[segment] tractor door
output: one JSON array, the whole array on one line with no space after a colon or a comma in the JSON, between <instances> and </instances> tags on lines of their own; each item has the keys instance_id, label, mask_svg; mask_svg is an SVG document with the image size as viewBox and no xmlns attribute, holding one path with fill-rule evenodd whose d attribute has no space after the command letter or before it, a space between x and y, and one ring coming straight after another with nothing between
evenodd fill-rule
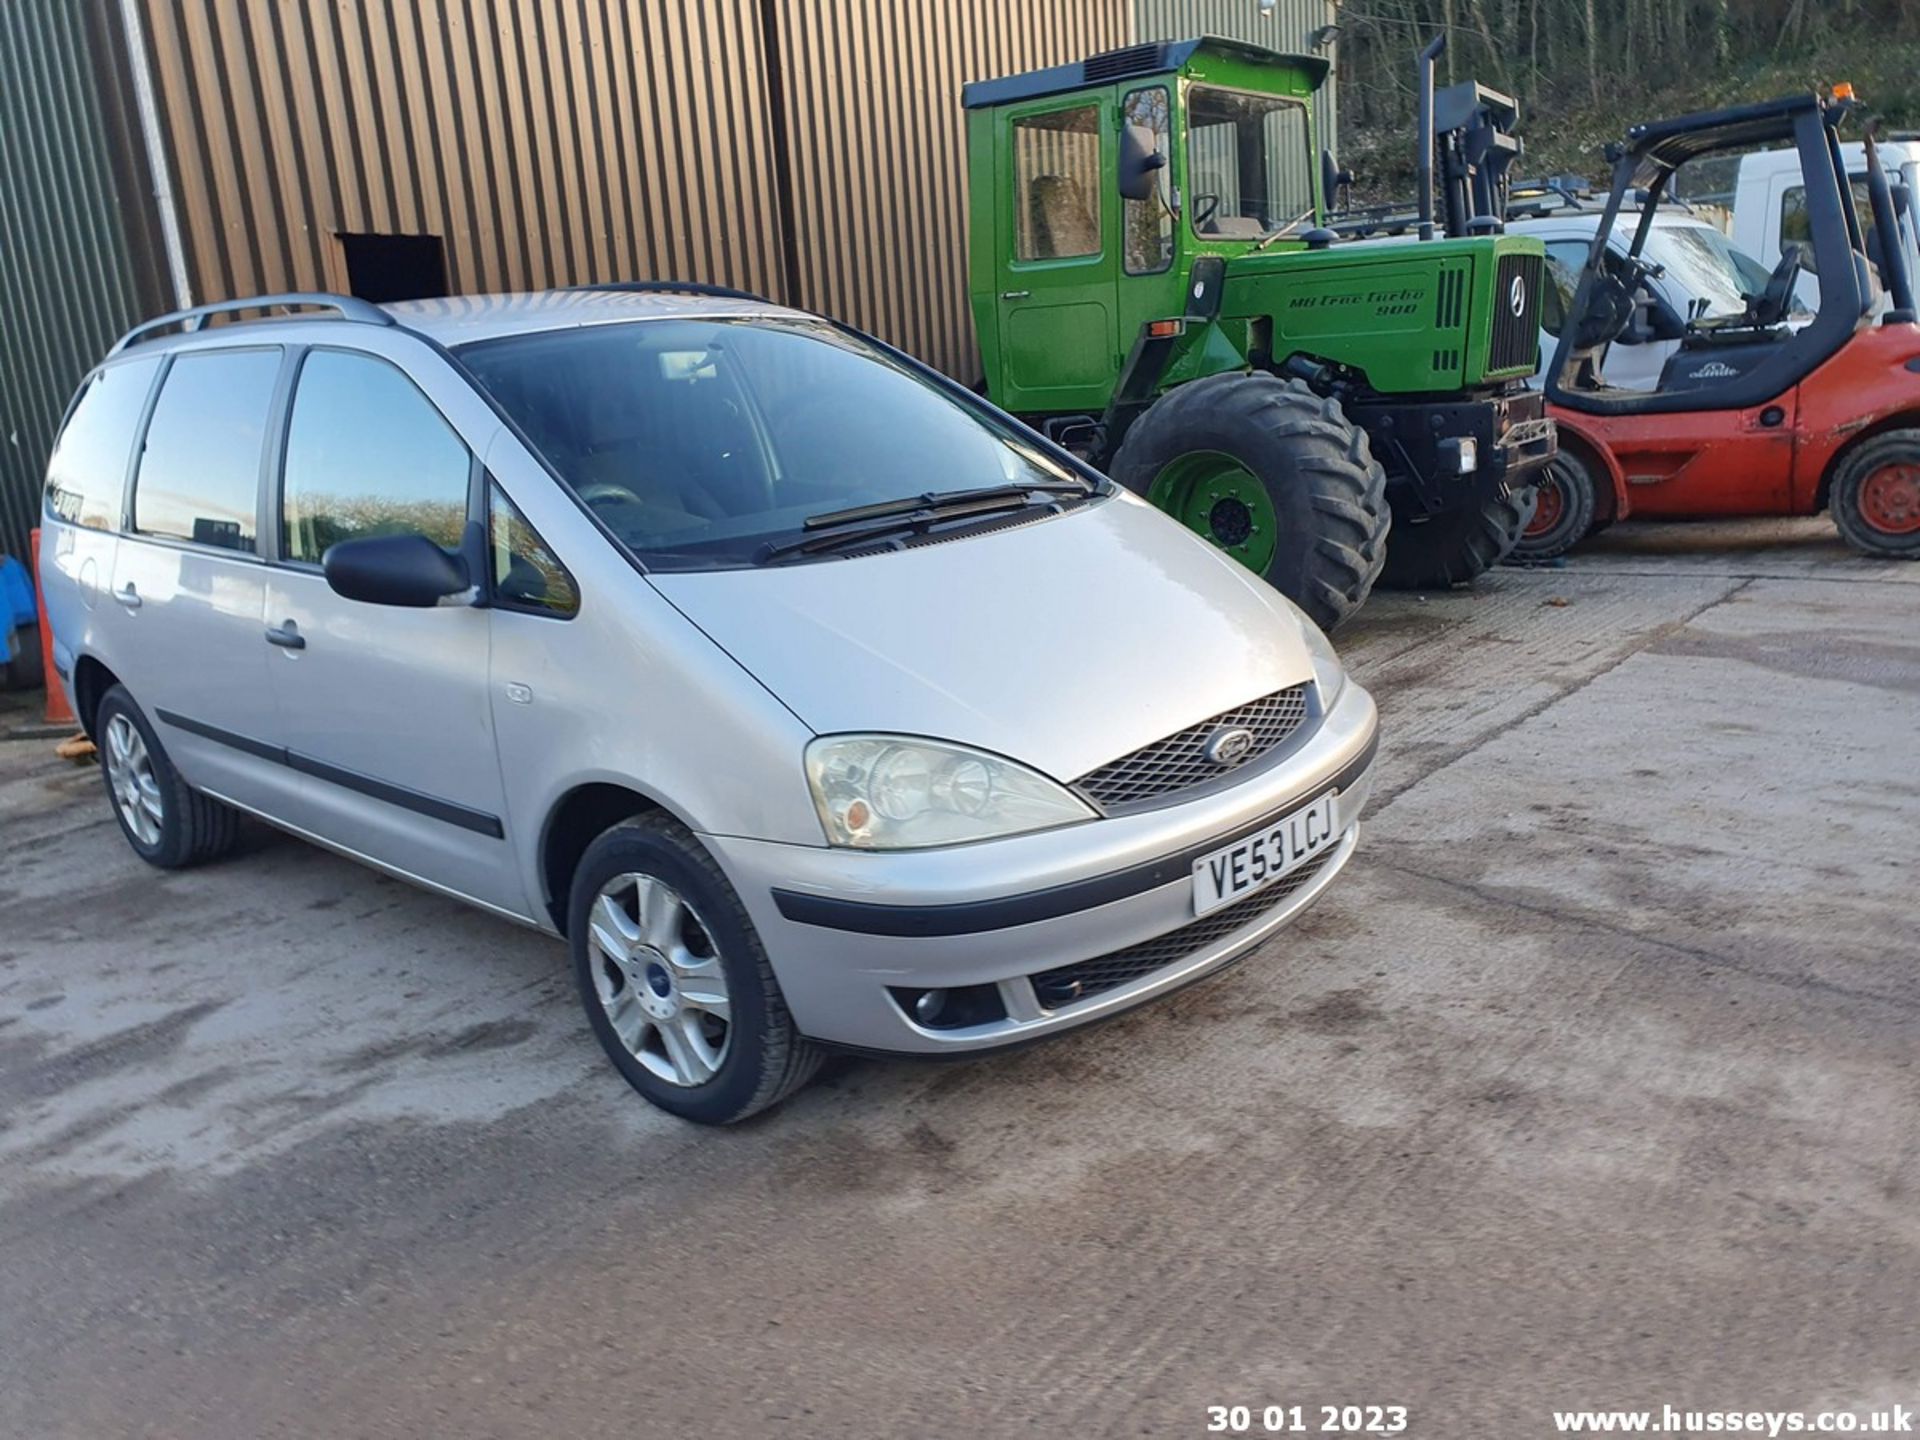
<instances>
[{"instance_id":1,"label":"tractor door","mask_svg":"<svg viewBox=\"0 0 1920 1440\"><path fill-rule=\"evenodd\" d=\"M1002 385L993 398L1002 408L1021 414L1101 411L1107 403L1119 369L1115 315L1118 233L1111 93L1103 91L1050 99L1014 110L999 131L996 173L1001 179L995 282Z\"/></svg>"}]
</instances>

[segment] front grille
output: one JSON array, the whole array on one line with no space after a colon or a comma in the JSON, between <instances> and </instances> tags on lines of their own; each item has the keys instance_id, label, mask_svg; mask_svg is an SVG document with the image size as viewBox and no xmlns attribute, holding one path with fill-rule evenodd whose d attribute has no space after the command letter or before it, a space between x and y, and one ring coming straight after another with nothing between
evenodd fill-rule
<instances>
[{"instance_id":1,"label":"front grille","mask_svg":"<svg viewBox=\"0 0 1920 1440\"><path fill-rule=\"evenodd\" d=\"M1087 773L1076 782L1077 788L1109 812L1198 787L1271 753L1299 730L1309 713L1308 686L1303 684L1284 689L1196 724ZM1242 728L1252 732L1253 743L1242 756L1225 765L1209 758L1205 753L1208 740L1220 730Z\"/></svg>"},{"instance_id":2,"label":"front grille","mask_svg":"<svg viewBox=\"0 0 1920 1440\"><path fill-rule=\"evenodd\" d=\"M1538 364L1539 312L1544 272L1544 257L1521 254L1502 255L1497 268L1493 299L1493 325L1487 368L1490 372L1518 368L1533 370Z\"/></svg>"},{"instance_id":3,"label":"front grille","mask_svg":"<svg viewBox=\"0 0 1920 1440\"><path fill-rule=\"evenodd\" d=\"M1278 908L1310 883L1343 848L1339 842L1267 888L1160 937L1108 954L1029 976L1039 1003L1050 1010L1118 988L1191 956Z\"/></svg>"}]
</instances>

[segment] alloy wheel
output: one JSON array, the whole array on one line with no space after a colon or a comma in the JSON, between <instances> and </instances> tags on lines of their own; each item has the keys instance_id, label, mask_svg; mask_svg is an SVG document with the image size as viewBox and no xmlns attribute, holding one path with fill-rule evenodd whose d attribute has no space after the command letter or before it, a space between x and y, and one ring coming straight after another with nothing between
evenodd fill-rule
<instances>
[{"instance_id":1,"label":"alloy wheel","mask_svg":"<svg viewBox=\"0 0 1920 1440\"><path fill-rule=\"evenodd\" d=\"M665 1083L692 1088L712 1080L726 1059L731 1040L731 1001L724 971L709 930L692 907L670 884L654 875L625 872L602 886L589 913L589 943L595 994L617 1039L632 1058Z\"/></svg>"},{"instance_id":2,"label":"alloy wheel","mask_svg":"<svg viewBox=\"0 0 1920 1440\"><path fill-rule=\"evenodd\" d=\"M105 758L108 778L116 804L129 831L141 845L151 847L159 844L165 813L163 798L144 739L129 717L124 714L115 714L110 718L105 735Z\"/></svg>"}]
</instances>

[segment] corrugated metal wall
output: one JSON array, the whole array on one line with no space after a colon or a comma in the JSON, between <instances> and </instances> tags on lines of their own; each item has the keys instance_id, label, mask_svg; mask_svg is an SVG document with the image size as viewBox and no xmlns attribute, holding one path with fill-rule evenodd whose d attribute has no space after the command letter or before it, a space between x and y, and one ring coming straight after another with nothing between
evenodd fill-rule
<instances>
[{"instance_id":1,"label":"corrugated metal wall","mask_svg":"<svg viewBox=\"0 0 1920 1440\"><path fill-rule=\"evenodd\" d=\"M290 288L346 288L337 232L440 235L454 292L533 288L612 278L665 277L720 281L838 315L963 376L976 373L964 278L965 181L959 89L963 81L1074 59L1128 40L1125 0L843 0L228 0L141 0L198 299Z\"/></svg>"},{"instance_id":2,"label":"corrugated metal wall","mask_svg":"<svg viewBox=\"0 0 1920 1440\"><path fill-rule=\"evenodd\" d=\"M590 3L579 0L141 0L198 299L298 288L345 288L336 233L434 234L445 240L449 285L457 292L536 288L607 278L672 275L778 292L779 243L755 6L741 3Z\"/></svg>"},{"instance_id":3,"label":"corrugated metal wall","mask_svg":"<svg viewBox=\"0 0 1920 1440\"><path fill-rule=\"evenodd\" d=\"M958 96L964 82L1072 61L1130 42L1129 19L1123 0L839 0L778 0L792 150L802 303L860 325L969 382L980 374L967 302L964 124Z\"/></svg>"},{"instance_id":4,"label":"corrugated metal wall","mask_svg":"<svg viewBox=\"0 0 1920 1440\"><path fill-rule=\"evenodd\" d=\"M165 304L134 159L139 151L124 122L131 114L103 0L9 0L0 6L0 552L26 558L53 432L79 380L129 324Z\"/></svg>"}]
</instances>

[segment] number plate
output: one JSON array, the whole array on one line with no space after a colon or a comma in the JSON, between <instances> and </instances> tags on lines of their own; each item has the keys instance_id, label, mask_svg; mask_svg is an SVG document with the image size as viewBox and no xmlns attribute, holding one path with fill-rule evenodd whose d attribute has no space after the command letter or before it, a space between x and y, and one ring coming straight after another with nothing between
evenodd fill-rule
<instances>
[{"instance_id":1,"label":"number plate","mask_svg":"<svg viewBox=\"0 0 1920 1440\"><path fill-rule=\"evenodd\" d=\"M1193 866L1194 913L1198 916L1240 899L1280 879L1334 844L1337 792L1330 791L1308 805L1284 816L1264 829L1198 859Z\"/></svg>"}]
</instances>

